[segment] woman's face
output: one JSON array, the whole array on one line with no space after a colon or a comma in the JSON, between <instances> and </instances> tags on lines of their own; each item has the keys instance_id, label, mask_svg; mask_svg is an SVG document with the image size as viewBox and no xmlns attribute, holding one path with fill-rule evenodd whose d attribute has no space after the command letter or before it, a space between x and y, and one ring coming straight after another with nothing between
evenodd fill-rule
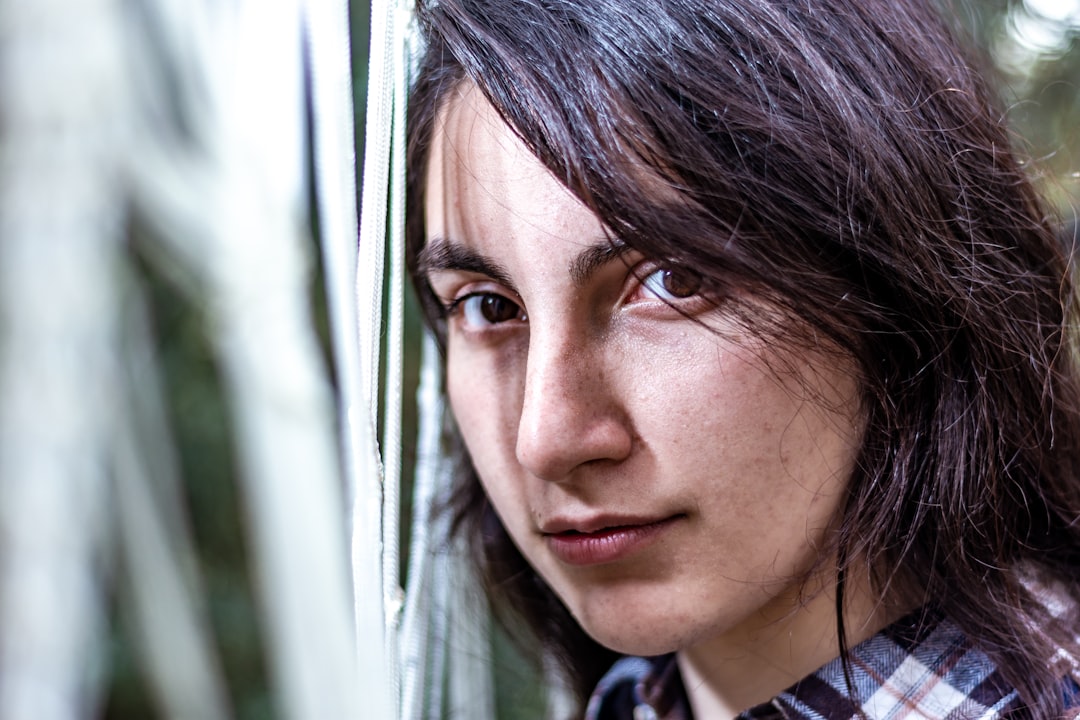
<instances>
[{"instance_id":1,"label":"woman's face","mask_svg":"<svg viewBox=\"0 0 1080 720\"><path fill-rule=\"evenodd\" d=\"M420 261L436 294L448 308L447 387L453 412L485 491L514 542L590 635L606 646L627 653L651 655L741 635L803 614L814 604L799 592L827 545L827 529L844 497L861 431L853 367L835 352L787 351L740 334L722 306L709 306L686 277L666 275L662 264L612 243L600 222L534 158L474 88L466 88L447 102L436 129L427 182L427 245Z\"/></svg>"}]
</instances>

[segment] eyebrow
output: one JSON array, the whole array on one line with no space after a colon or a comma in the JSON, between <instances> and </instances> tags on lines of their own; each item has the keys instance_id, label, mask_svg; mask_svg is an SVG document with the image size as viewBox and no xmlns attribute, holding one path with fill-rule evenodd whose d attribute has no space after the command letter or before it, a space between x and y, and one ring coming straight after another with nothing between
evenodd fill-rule
<instances>
[{"instance_id":1,"label":"eyebrow","mask_svg":"<svg viewBox=\"0 0 1080 720\"><path fill-rule=\"evenodd\" d=\"M440 271L462 271L485 275L517 292L506 268L494 260L470 248L442 237L436 237L429 241L417 256L417 269L424 275ZM610 239L604 242L586 247L569 262L568 273L576 286L582 286L604 265L625 255L631 249L618 239Z\"/></svg>"},{"instance_id":2,"label":"eyebrow","mask_svg":"<svg viewBox=\"0 0 1080 720\"><path fill-rule=\"evenodd\" d=\"M509 288L515 289L506 268L492 259L470 248L442 237L436 237L429 241L419 252L417 258L417 269L424 275L440 271L463 271L485 275Z\"/></svg>"},{"instance_id":3,"label":"eyebrow","mask_svg":"<svg viewBox=\"0 0 1080 720\"><path fill-rule=\"evenodd\" d=\"M586 248L570 262L568 270L570 276L575 285L582 286L590 279L595 272L608 263L625 255L630 249L626 244L616 238Z\"/></svg>"}]
</instances>

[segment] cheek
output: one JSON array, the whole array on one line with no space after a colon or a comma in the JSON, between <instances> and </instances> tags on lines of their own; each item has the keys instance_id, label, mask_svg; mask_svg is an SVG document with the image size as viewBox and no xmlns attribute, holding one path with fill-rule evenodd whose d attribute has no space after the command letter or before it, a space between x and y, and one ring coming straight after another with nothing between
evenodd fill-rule
<instances>
[{"instance_id":1,"label":"cheek","mask_svg":"<svg viewBox=\"0 0 1080 720\"><path fill-rule=\"evenodd\" d=\"M528 541L531 518L526 479L520 471L516 459L516 443L521 394L512 363L493 363L491 355L484 353L447 353L447 397L458 429L483 490L505 529L523 554L535 565L536 558Z\"/></svg>"},{"instance_id":2,"label":"cheek","mask_svg":"<svg viewBox=\"0 0 1080 720\"><path fill-rule=\"evenodd\" d=\"M474 466L487 490L489 478L507 477L514 456L521 394L516 377L515 365L512 359L496 357L489 353L467 351L454 348L452 343L447 354L446 389L451 411Z\"/></svg>"},{"instance_id":3,"label":"cheek","mask_svg":"<svg viewBox=\"0 0 1080 720\"><path fill-rule=\"evenodd\" d=\"M715 344L711 354L701 353L694 364L696 371L669 375L653 374L655 381L640 397L639 430L648 439L658 467L678 469L667 481L682 484L697 497L710 518L724 518L728 527L740 529L734 536L760 541L772 537L778 545L820 536L842 501L863 431L854 374L838 366L826 376L807 367L827 367L827 359L814 359L814 364L785 375L775 356L764 362L749 351L735 348L717 353Z\"/></svg>"},{"instance_id":4,"label":"cheek","mask_svg":"<svg viewBox=\"0 0 1080 720\"><path fill-rule=\"evenodd\" d=\"M447 394L451 411L471 457L476 461L489 454L493 439L497 438L494 421L501 415L494 385L498 380L481 367L460 357L460 353L450 353L447 362Z\"/></svg>"},{"instance_id":5,"label":"cheek","mask_svg":"<svg viewBox=\"0 0 1080 720\"><path fill-rule=\"evenodd\" d=\"M777 548L775 572L780 576L799 575L809 563L830 545L829 531L844 500L861 438L861 421L857 406L855 383L842 373L830 378L828 384L819 384L806 374L784 378L771 374L746 382L743 408L733 408L741 421L735 441L745 449L738 459L745 464L730 504L739 507L755 530L756 542Z\"/></svg>"}]
</instances>

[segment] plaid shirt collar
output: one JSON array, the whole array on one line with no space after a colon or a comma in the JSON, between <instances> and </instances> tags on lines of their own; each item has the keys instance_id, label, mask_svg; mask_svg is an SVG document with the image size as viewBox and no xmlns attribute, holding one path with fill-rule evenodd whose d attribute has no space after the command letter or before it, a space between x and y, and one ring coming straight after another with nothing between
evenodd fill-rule
<instances>
[{"instance_id":1,"label":"plaid shirt collar","mask_svg":"<svg viewBox=\"0 0 1080 720\"><path fill-rule=\"evenodd\" d=\"M850 653L851 679L856 698L865 699L860 706L849 693L842 662L837 658L765 704L744 712L738 720L856 718L860 708L868 718L887 718L895 720L981 718L999 718L1018 703L1017 691L1004 682L992 661L971 643L955 624L940 616L922 610L904 618L855 647Z\"/></svg>"},{"instance_id":2,"label":"plaid shirt collar","mask_svg":"<svg viewBox=\"0 0 1080 720\"><path fill-rule=\"evenodd\" d=\"M905 617L850 650L851 681L857 698L866 698L860 705L851 696L839 657L769 701L742 713L736 720L835 720L858 717L859 708L871 719L906 720L954 720L974 718L985 720L1002 717L1020 703L1016 691L1006 684L989 658L974 646L953 622L924 609ZM625 658L616 663L598 686L588 706L585 720L690 720L691 715L673 655L656 658Z\"/></svg>"}]
</instances>

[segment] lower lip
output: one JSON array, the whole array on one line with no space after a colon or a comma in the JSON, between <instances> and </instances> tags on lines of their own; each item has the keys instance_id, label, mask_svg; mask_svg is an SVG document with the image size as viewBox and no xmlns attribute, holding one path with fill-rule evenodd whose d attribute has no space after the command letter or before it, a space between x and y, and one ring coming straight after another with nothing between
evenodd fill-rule
<instances>
[{"instance_id":1,"label":"lower lip","mask_svg":"<svg viewBox=\"0 0 1080 720\"><path fill-rule=\"evenodd\" d=\"M675 516L658 522L640 525L614 527L593 533L559 533L545 536L548 546L558 559L569 565L596 565L615 562L643 549L659 538L679 517Z\"/></svg>"}]
</instances>

